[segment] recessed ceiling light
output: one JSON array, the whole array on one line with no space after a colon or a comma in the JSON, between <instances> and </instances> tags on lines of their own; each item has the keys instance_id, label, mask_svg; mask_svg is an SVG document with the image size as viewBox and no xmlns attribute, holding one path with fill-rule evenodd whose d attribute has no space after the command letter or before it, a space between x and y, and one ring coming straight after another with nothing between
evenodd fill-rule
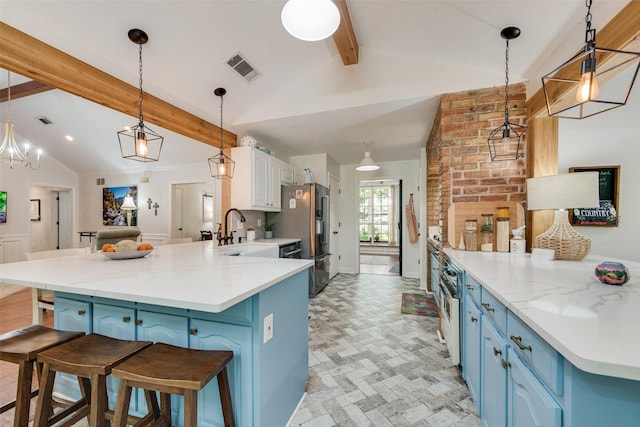
<instances>
[{"instance_id":1,"label":"recessed ceiling light","mask_svg":"<svg viewBox=\"0 0 640 427\"><path fill-rule=\"evenodd\" d=\"M68 141L73 142L74 140L73 136L69 135L65 135L65 139Z\"/></svg>"}]
</instances>

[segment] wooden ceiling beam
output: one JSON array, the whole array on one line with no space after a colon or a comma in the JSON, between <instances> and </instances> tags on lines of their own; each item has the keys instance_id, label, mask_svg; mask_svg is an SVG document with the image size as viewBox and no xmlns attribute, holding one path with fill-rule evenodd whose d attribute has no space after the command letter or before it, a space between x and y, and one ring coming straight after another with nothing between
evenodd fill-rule
<instances>
[{"instance_id":1,"label":"wooden ceiling beam","mask_svg":"<svg viewBox=\"0 0 640 427\"><path fill-rule=\"evenodd\" d=\"M54 87L33 80L20 84L11 86L11 99L13 100L43 92L55 89ZM0 89L0 103L5 103L8 99L8 88Z\"/></svg>"},{"instance_id":2,"label":"wooden ceiling beam","mask_svg":"<svg viewBox=\"0 0 640 427\"><path fill-rule=\"evenodd\" d=\"M611 49L620 50L628 50L636 47L640 38L640 1L630 1L619 13L600 30L597 31L597 45ZM547 115L547 108L543 89L541 88L532 96L526 101L527 120L545 115Z\"/></svg>"},{"instance_id":3,"label":"wooden ceiling beam","mask_svg":"<svg viewBox=\"0 0 640 427\"><path fill-rule=\"evenodd\" d=\"M333 0L340 12L341 21L339 26L333 35L333 39L339 52L345 66L357 64L359 60L359 47L355 33L346 4L346 0Z\"/></svg>"},{"instance_id":4,"label":"wooden ceiling beam","mask_svg":"<svg viewBox=\"0 0 640 427\"><path fill-rule=\"evenodd\" d=\"M138 118L139 89L63 52L0 21L0 67L37 81L131 116ZM145 92L143 108L145 121L209 145L220 147L220 128L157 97ZM232 147L237 145L237 137L234 133L224 130L224 147ZM114 128L114 134L119 130Z\"/></svg>"}]
</instances>

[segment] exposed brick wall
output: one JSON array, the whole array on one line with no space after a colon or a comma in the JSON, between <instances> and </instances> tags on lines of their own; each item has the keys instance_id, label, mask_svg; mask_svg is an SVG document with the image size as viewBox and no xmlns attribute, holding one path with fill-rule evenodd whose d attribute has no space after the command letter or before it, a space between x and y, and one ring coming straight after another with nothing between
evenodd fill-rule
<instances>
[{"instance_id":1,"label":"exposed brick wall","mask_svg":"<svg viewBox=\"0 0 640 427\"><path fill-rule=\"evenodd\" d=\"M525 198L526 165L524 159L509 161L490 161L487 139L490 131L504 123L504 87L494 87L443 95L433 128L427 144L428 162L427 203L427 220L429 225L441 225L443 242L448 242L448 209L452 202L495 201L514 201L523 202ZM526 88L524 83L509 86L508 110L510 122L525 125L525 114ZM438 160L438 177L433 176L432 167L437 156ZM433 216L436 212L439 216L437 224ZM526 153L526 140L521 150Z\"/></svg>"}]
</instances>

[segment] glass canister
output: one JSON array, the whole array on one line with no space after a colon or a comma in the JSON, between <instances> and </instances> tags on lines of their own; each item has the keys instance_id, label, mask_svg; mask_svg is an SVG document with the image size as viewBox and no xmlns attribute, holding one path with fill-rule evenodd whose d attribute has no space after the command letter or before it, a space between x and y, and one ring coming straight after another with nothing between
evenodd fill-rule
<instances>
[{"instance_id":1,"label":"glass canister","mask_svg":"<svg viewBox=\"0 0 640 427\"><path fill-rule=\"evenodd\" d=\"M477 220L466 220L465 225L465 245L467 251L477 251Z\"/></svg>"},{"instance_id":2,"label":"glass canister","mask_svg":"<svg viewBox=\"0 0 640 427\"><path fill-rule=\"evenodd\" d=\"M481 216L482 218L481 223L482 223L481 227L481 231L484 232L488 232L493 233L493 214L482 214Z\"/></svg>"},{"instance_id":3,"label":"glass canister","mask_svg":"<svg viewBox=\"0 0 640 427\"><path fill-rule=\"evenodd\" d=\"M497 225L496 248L498 252L509 252L510 246L509 240L510 226L509 218L498 218Z\"/></svg>"},{"instance_id":4,"label":"glass canister","mask_svg":"<svg viewBox=\"0 0 640 427\"><path fill-rule=\"evenodd\" d=\"M493 251L493 232L489 231L482 231L481 236L481 251Z\"/></svg>"}]
</instances>

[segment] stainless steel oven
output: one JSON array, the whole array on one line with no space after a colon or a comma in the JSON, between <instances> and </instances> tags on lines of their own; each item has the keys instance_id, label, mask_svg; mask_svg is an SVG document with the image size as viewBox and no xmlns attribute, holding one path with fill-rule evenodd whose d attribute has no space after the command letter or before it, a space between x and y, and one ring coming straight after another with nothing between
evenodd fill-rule
<instances>
[{"instance_id":1,"label":"stainless steel oven","mask_svg":"<svg viewBox=\"0 0 640 427\"><path fill-rule=\"evenodd\" d=\"M460 361L460 293L463 280L463 272L455 266L445 254L443 254L442 263L442 268L439 281L440 287L439 297L440 299L440 334L445 341L453 363L457 365Z\"/></svg>"},{"instance_id":2,"label":"stainless steel oven","mask_svg":"<svg viewBox=\"0 0 640 427\"><path fill-rule=\"evenodd\" d=\"M279 251L279 258L291 258L300 259L302 251L300 241L288 244L280 246Z\"/></svg>"}]
</instances>

